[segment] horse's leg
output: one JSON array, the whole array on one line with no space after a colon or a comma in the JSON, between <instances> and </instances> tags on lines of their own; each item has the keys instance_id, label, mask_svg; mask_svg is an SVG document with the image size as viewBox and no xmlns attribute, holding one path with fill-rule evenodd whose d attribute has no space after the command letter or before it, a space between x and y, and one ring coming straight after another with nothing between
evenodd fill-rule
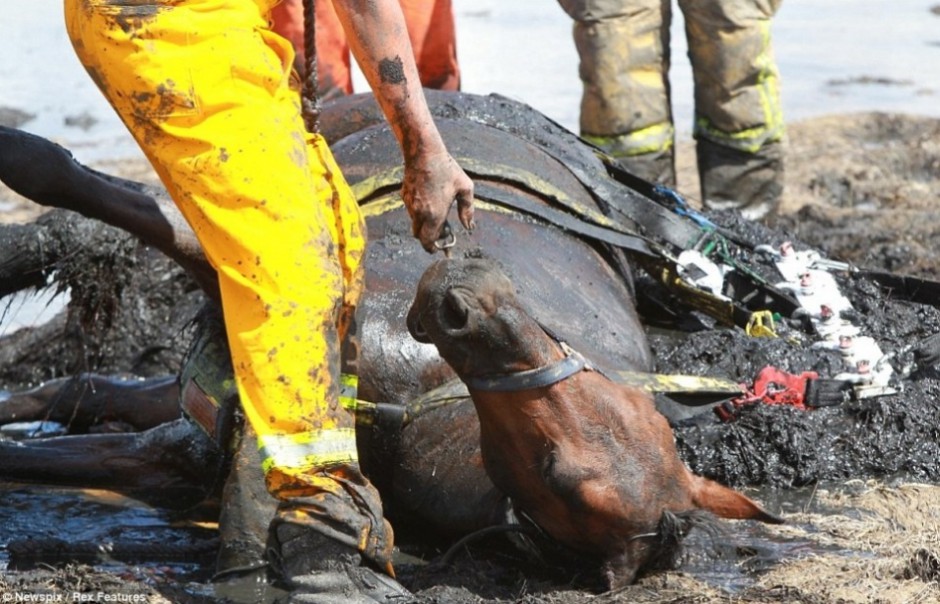
<instances>
[{"instance_id":1,"label":"horse's leg","mask_svg":"<svg viewBox=\"0 0 940 604\"><path fill-rule=\"evenodd\" d=\"M99 375L89 374L53 380L32 389L11 393L0 393L0 424L25 421L53 421L68 425L70 430L85 432L92 426L103 421L120 421L130 425L137 430L144 430L180 418L178 382L176 376L167 376L144 379L117 379Z\"/></svg>"},{"instance_id":2,"label":"horse's leg","mask_svg":"<svg viewBox=\"0 0 940 604\"><path fill-rule=\"evenodd\" d=\"M78 163L67 150L43 138L15 129L0 127L0 179L15 192L41 205L72 210L129 232L165 253L189 272L210 297L219 300L216 274L205 258L194 234L174 204L168 200L152 193L138 183L105 176Z\"/></svg>"},{"instance_id":3,"label":"horse's leg","mask_svg":"<svg viewBox=\"0 0 940 604\"><path fill-rule=\"evenodd\" d=\"M407 524L417 537L446 538L459 537L490 526L507 523L508 500L493 484L483 467L479 444L479 423L472 402L468 397L421 413L401 429L400 435L383 435L398 443L393 450L384 452L385 460L379 459L374 469L386 504L395 519Z\"/></svg>"},{"instance_id":4,"label":"horse's leg","mask_svg":"<svg viewBox=\"0 0 940 604\"><path fill-rule=\"evenodd\" d=\"M180 419L140 433L133 433L68 436L13 442L0 440L0 479L19 482L106 489L128 494L143 500L168 505L183 496L192 503L191 495L206 495L211 491L221 463L220 453L206 435L187 419Z\"/></svg>"}]
</instances>

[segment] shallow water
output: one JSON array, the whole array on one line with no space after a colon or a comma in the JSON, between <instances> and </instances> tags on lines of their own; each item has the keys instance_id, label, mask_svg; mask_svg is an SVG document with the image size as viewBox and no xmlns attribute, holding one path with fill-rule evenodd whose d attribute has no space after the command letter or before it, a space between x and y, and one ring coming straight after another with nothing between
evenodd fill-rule
<instances>
[{"instance_id":1,"label":"shallow water","mask_svg":"<svg viewBox=\"0 0 940 604\"><path fill-rule=\"evenodd\" d=\"M774 43L783 82L782 94L786 119L792 121L825 114L873 110L940 116L940 16L931 11L933 0L853 0L785 0L774 23ZM140 155L136 147L77 61L64 30L61 0L31 0L27 2L5 2L0 27L0 106L20 109L36 115L23 128L66 144L81 161ZM556 3L548 0L454 0L458 32L458 51L465 92L484 93L497 92L527 102L570 129L576 130L580 90L570 20ZM689 136L692 117L691 80L680 14L677 9L672 29L673 49L672 82L677 128L681 136Z\"/></svg>"}]
</instances>

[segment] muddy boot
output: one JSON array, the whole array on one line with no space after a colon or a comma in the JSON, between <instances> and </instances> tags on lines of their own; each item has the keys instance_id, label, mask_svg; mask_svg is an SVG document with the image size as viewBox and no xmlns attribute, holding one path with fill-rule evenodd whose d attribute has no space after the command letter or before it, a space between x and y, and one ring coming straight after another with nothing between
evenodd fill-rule
<instances>
[{"instance_id":1,"label":"muddy boot","mask_svg":"<svg viewBox=\"0 0 940 604\"><path fill-rule=\"evenodd\" d=\"M362 557L357 550L328 537L308 527L288 522L277 522L272 525L268 554L272 568L290 592L288 604L347 604L404 603L412 600L413 596L395 580L382 572L378 572L364 565Z\"/></svg>"},{"instance_id":2,"label":"muddy boot","mask_svg":"<svg viewBox=\"0 0 940 604\"><path fill-rule=\"evenodd\" d=\"M783 148L780 142L766 144L756 153L745 152L718 144L703 138L698 138L696 148L703 203L706 208L714 210L738 209L744 217L750 220L763 219L777 210L783 193L784 173Z\"/></svg>"},{"instance_id":3,"label":"muddy boot","mask_svg":"<svg viewBox=\"0 0 940 604\"><path fill-rule=\"evenodd\" d=\"M223 490L219 523L220 537L220 546L216 565L217 573L213 580L219 581L239 576L266 567L265 552L269 526L276 514L278 503L266 489L256 437L250 427L246 426L233 457L231 469Z\"/></svg>"},{"instance_id":4,"label":"muddy boot","mask_svg":"<svg viewBox=\"0 0 940 604\"><path fill-rule=\"evenodd\" d=\"M676 188L676 178L673 153L669 152L662 152L631 156L616 157L617 162L627 171L640 178L654 184L661 184L670 188Z\"/></svg>"}]
</instances>

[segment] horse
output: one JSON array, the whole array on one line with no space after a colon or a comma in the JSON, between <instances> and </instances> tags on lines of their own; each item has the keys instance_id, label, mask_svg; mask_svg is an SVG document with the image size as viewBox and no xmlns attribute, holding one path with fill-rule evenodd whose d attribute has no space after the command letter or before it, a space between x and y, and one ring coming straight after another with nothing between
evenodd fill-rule
<instances>
[{"instance_id":1,"label":"horse","mask_svg":"<svg viewBox=\"0 0 940 604\"><path fill-rule=\"evenodd\" d=\"M488 256L496 261L526 313L603 372L651 372L654 360L637 310L631 258L611 240L642 246L630 238L622 208L648 202L633 188L610 177L603 159L586 143L526 106L503 97L428 92L429 103L450 152L475 181L478 230L457 234L449 253L455 257ZM455 537L505 521L524 483L507 476L493 479L495 470L480 447L480 406L461 385L460 373L436 345L412 338L406 317L418 283L435 261L411 238L409 218L398 194L402 177L395 140L370 97L356 96L329 104L321 115L324 133L361 206L367 224L366 287L357 315L360 417L357 421L363 469L379 488L390 517L417 518L428 532ZM210 438L187 417L173 416L195 372L229 372L220 321L208 319L179 381L160 378L145 383L152 415L131 433L61 436L0 446L0 452L7 460L1 478L114 489L141 497L190 489L204 496L225 458L218 432ZM127 231L167 254L190 274L212 304L219 302L213 275L191 231L162 192L90 171L56 145L17 130L0 129L0 178L17 192L42 204L75 211ZM780 521L745 496L693 477L675 455L667 422L645 397L638 403L634 392L624 402L654 428L611 438L606 449L610 460L647 445L670 452L635 475L623 469L609 475L592 473L592 479L611 486L662 471L664 479L681 482L685 487L664 492L661 484L651 488L654 518L701 507L722 516ZM666 529L646 515L621 534L617 545L599 537L610 518L623 518L638 508L611 509L617 502L580 495L576 476L566 476L562 499L592 521L592 537L556 530L546 532L565 547L599 556L607 588L631 582L655 549L634 536L663 534ZM48 417L49 405L64 384L59 382L19 394L0 405L0 417ZM558 492L554 500L525 500L524 513L542 527L556 526ZM84 376L100 397L109 392L130 402L136 396L106 376ZM263 542L252 527L240 529L252 548ZM249 497L266 509L265 495L254 492ZM510 467L521 461L503 457Z\"/></svg>"}]
</instances>

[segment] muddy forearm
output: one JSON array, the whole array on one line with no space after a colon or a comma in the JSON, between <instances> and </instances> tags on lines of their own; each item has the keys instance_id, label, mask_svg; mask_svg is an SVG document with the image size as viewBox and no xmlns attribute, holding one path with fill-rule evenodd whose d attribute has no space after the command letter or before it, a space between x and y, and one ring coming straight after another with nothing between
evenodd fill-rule
<instances>
[{"instance_id":1,"label":"muddy forearm","mask_svg":"<svg viewBox=\"0 0 940 604\"><path fill-rule=\"evenodd\" d=\"M396 0L341 0L334 3L337 13L349 35L350 47L400 143L406 165L414 162L423 154L442 153L446 151L424 98L404 19Z\"/></svg>"},{"instance_id":2,"label":"muddy forearm","mask_svg":"<svg viewBox=\"0 0 940 604\"><path fill-rule=\"evenodd\" d=\"M399 142L404 158L405 171L402 184L402 197L411 217L413 234L431 254L439 248L438 241L448 233L447 216L456 199L460 222L468 229L473 229L473 183L448 153L425 100L401 10L396 0L345 0L333 3L348 34L351 48L373 90L374 94Z\"/></svg>"}]
</instances>

